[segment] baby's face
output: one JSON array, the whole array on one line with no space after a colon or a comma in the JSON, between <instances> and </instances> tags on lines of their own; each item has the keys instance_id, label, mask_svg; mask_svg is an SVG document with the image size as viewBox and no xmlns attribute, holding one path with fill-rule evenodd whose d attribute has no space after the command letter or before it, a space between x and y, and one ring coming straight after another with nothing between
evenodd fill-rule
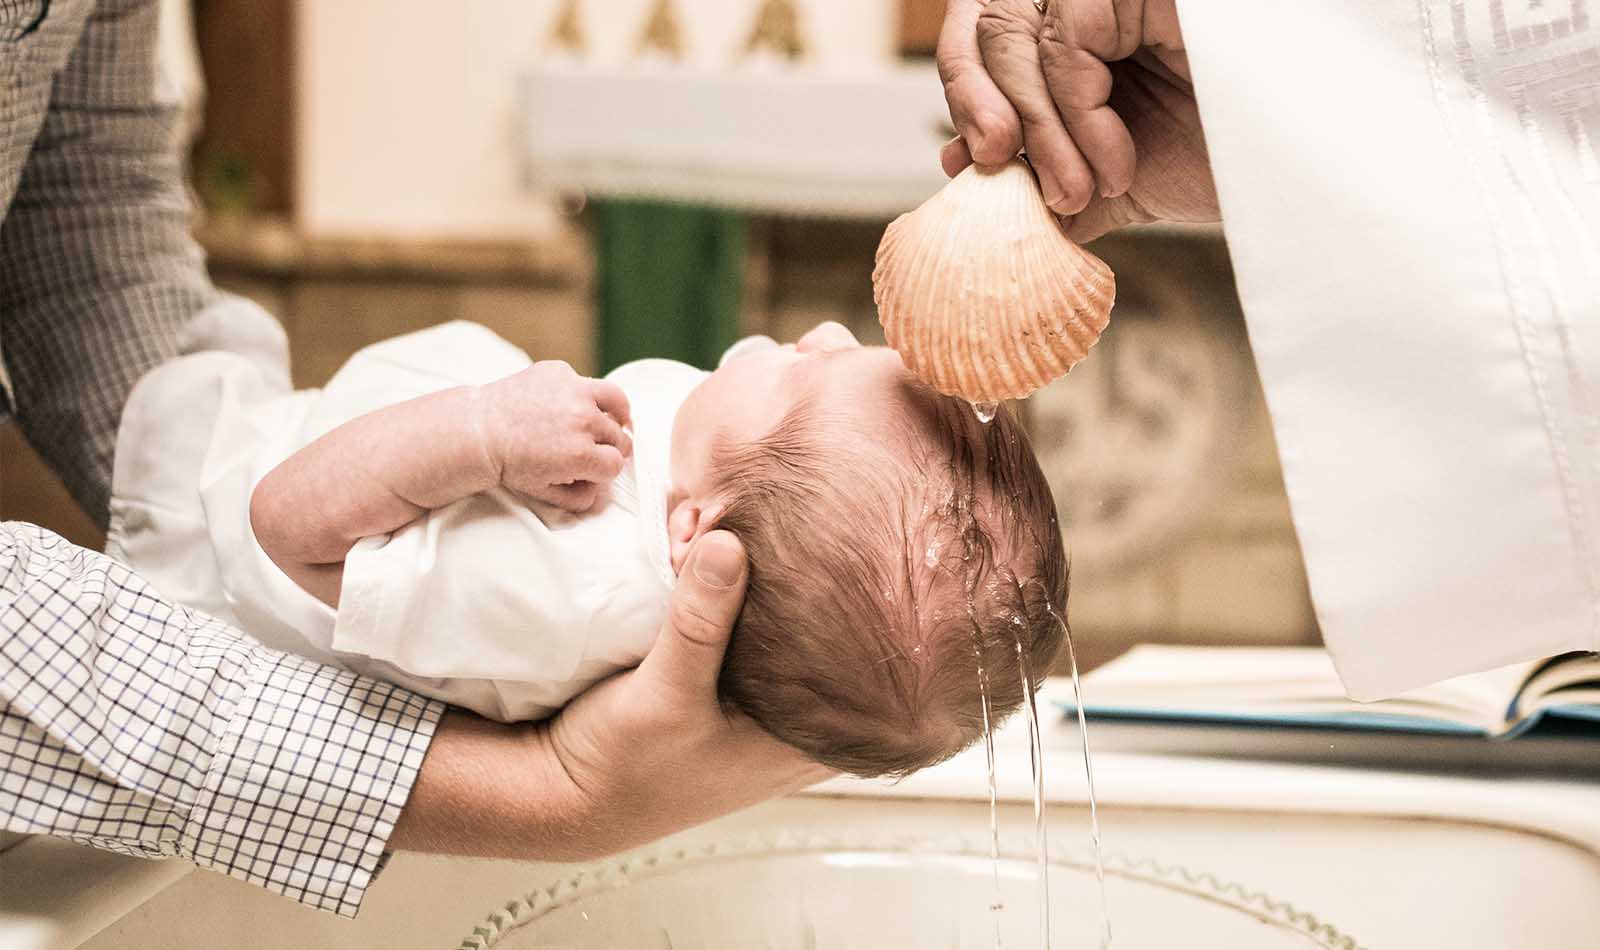
<instances>
[{"instance_id":1,"label":"baby's face","mask_svg":"<svg viewBox=\"0 0 1600 950\"><path fill-rule=\"evenodd\" d=\"M768 435L800 401L810 398L827 417L847 416L858 425L818 433L819 438L860 439L859 431L888 431L895 402L889 397L908 370L897 353L886 347L863 347L845 327L836 323L823 323L792 344L752 352L729 360L692 391L677 414L672 436L671 471L673 494L668 506L676 509L682 502L700 500L697 513L710 504L716 488L711 477L715 447L749 443ZM673 531L675 537L687 528L682 526Z\"/></svg>"}]
</instances>

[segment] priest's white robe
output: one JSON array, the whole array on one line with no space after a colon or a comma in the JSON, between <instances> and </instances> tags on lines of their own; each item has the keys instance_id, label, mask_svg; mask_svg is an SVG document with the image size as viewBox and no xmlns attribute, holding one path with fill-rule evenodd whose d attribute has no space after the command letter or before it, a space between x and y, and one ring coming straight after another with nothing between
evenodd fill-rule
<instances>
[{"instance_id":1,"label":"priest's white robe","mask_svg":"<svg viewBox=\"0 0 1600 950\"><path fill-rule=\"evenodd\" d=\"M1456 675L1570 650L1600 650L1600 9L1592 0L1180 0L1180 16L1252 346L1260 367L1320 625L1350 695L1369 700Z\"/></svg>"}]
</instances>

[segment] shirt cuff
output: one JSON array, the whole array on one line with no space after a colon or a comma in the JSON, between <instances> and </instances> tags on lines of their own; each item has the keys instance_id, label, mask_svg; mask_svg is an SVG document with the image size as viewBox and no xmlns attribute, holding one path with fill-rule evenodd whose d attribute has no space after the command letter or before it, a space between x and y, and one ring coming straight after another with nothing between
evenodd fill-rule
<instances>
[{"instance_id":1,"label":"shirt cuff","mask_svg":"<svg viewBox=\"0 0 1600 950\"><path fill-rule=\"evenodd\" d=\"M183 851L197 864L342 916L353 917L385 860L385 846L412 788L445 705L397 687L291 655L260 649L252 651L250 677L213 757L184 832Z\"/></svg>"}]
</instances>

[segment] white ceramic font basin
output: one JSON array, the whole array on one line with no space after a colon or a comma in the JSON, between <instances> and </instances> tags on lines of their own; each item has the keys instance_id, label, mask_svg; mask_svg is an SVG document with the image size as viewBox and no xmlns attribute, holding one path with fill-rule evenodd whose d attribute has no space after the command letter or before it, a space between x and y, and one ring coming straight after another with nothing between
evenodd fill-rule
<instances>
[{"instance_id":1,"label":"white ceramic font basin","mask_svg":"<svg viewBox=\"0 0 1600 950\"><path fill-rule=\"evenodd\" d=\"M659 950L884 950L888 948L1042 948L1038 863L1031 841L1003 840L1001 861L992 860L987 839L938 840L751 836L697 848L650 854L599 864L539 887L495 913L462 942L463 950L558 950L578 947ZM1170 950L1177 947L1223 947L1238 950L1357 950L1358 942L1311 914L1256 891L1191 870L1111 858L1105 870L1115 950ZM1059 950L1101 947L1101 904L1091 859L1052 851L1049 874L1050 946Z\"/></svg>"}]
</instances>

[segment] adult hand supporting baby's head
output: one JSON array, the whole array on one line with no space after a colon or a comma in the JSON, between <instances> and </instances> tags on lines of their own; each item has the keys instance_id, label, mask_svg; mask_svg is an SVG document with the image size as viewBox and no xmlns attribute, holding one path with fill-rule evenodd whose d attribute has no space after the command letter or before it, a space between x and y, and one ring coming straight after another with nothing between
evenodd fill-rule
<instances>
[{"instance_id":1,"label":"adult hand supporting baby's head","mask_svg":"<svg viewBox=\"0 0 1600 950\"><path fill-rule=\"evenodd\" d=\"M714 531L697 540L672 596L668 616L655 644L640 666L596 685L568 705L556 718L535 727L508 727L451 713L441 726L392 843L407 849L548 860L586 860L617 852L819 781L832 773L774 738L747 716L725 710L718 701L717 680L730 633L742 605L748 571L742 546L730 532Z\"/></svg>"},{"instance_id":2,"label":"adult hand supporting baby's head","mask_svg":"<svg viewBox=\"0 0 1600 950\"><path fill-rule=\"evenodd\" d=\"M732 628L742 607L748 568L743 549L736 536L726 531L712 531L696 540L671 598L668 619L651 651L641 663L638 670L654 681L667 694L663 699L702 699L716 696L716 685Z\"/></svg>"},{"instance_id":3,"label":"adult hand supporting baby's head","mask_svg":"<svg viewBox=\"0 0 1600 950\"><path fill-rule=\"evenodd\" d=\"M795 749L774 739L745 714L724 710L718 699L717 682L731 630L742 606L748 572L743 548L732 533L714 530L697 540L673 592L666 621L654 646L638 668L598 685L572 703L550 726L551 745L573 783L584 793L582 811L600 819L604 833L580 843L581 850L597 855L623 849L817 782L831 773Z\"/></svg>"}]
</instances>

